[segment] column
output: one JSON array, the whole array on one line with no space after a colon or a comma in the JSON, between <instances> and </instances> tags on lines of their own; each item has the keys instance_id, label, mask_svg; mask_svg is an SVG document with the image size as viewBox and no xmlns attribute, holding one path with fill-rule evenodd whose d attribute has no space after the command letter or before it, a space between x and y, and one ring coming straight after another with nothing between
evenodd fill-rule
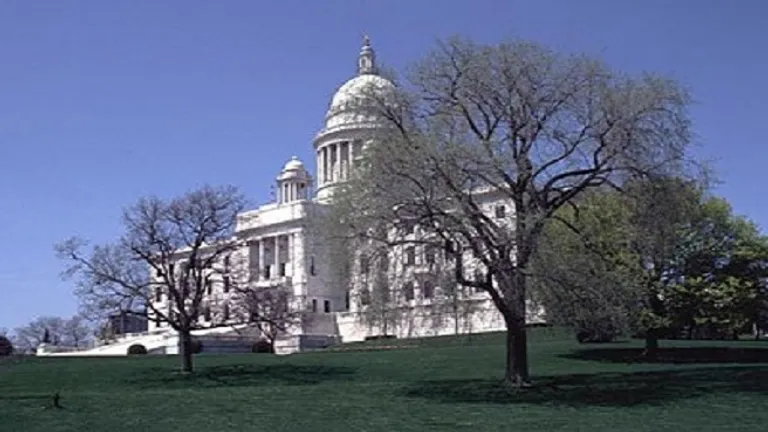
<instances>
[{"instance_id":1,"label":"column","mask_svg":"<svg viewBox=\"0 0 768 432\"><path fill-rule=\"evenodd\" d=\"M287 259L290 265L290 274L292 278L295 274L295 269L294 271L295 266L294 262L295 262L294 256L295 252L295 233L288 234L288 242Z\"/></svg>"},{"instance_id":2,"label":"column","mask_svg":"<svg viewBox=\"0 0 768 432\"><path fill-rule=\"evenodd\" d=\"M317 176L320 183L321 183L322 175L322 160L321 151L319 148L317 151L316 158Z\"/></svg>"},{"instance_id":3,"label":"column","mask_svg":"<svg viewBox=\"0 0 768 432\"><path fill-rule=\"evenodd\" d=\"M333 143L331 148L332 148L331 152L332 170L332 181L338 181L338 170L339 160L338 143Z\"/></svg>"},{"instance_id":4,"label":"column","mask_svg":"<svg viewBox=\"0 0 768 432\"><path fill-rule=\"evenodd\" d=\"M328 148L324 147L320 149L321 155L321 173L320 184L323 185L326 183L327 177L327 172L328 174L327 167L328 160L327 153L327 149Z\"/></svg>"},{"instance_id":5,"label":"column","mask_svg":"<svg viewBox=\"0 0 768 432\"><path fill-rule=\"evenodd\" d=\"M278 276L279 275L280 267L279 257L280 247L279 243L280 235L272 237L274 238L274 255L275 271L273 277L273 278Z\"/></svg>"},{"instance_id":6,"label":"column","mask_svg":"<svg viewBox=\"0 0 768 432\"><path fill-rule=\"evenodd\" d=\"M264 239L263 237L258 240L259 267L258 271L259 273L258 280L263 280L265 261Z\"/></svg>"},{"instance_id":7,"label":"column","mask_svg":"<svg viewBox=\"0 0 768 432\"><path fill-rule=\"evenodd\" d=\"M349 141L346 141L342 144L343 148L343 166L344 174L343 172L344 179L349 179L349 174L351 162L350 154L351 152L351 146Z\"/></svg>"}]
</instances>

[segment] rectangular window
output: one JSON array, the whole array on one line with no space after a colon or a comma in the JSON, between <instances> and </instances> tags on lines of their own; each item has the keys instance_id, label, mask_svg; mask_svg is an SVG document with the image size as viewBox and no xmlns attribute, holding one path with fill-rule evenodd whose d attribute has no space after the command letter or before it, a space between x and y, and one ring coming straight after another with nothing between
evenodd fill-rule
<instances>
[{"instance_id":1,"label":"rectangular window","mask_svg":"<svg viewBox=\"0 0 768 432\"><path fill-rule=\"evenodd\" d=\"M495 208L495 217L498 219L502 219L506 217L506 207L503 205L497 205Z\"/></svg>"},{"instance_id":2,"label":"rectangular window","mask_svg":"<svg viewBox=\"0 0 768 432\"><path fill-rule=\"evenodd\" d=\"M155 290L155 298L156 302L158 302L162 301L162 288L161 286L157 286Z\"/></svg>"},{"instance_id":3,"label":"rectangular window","mask_svg":"<svg viewBox=\"0 0 768 432\"><path fill-rule=\"evenodd\" d=\"M230 277L228 276L224 276L223 279L223 283L224 287L223 289L225 293L228 293L230 290Z\"/></svg>"},{"instance_id":4,"label":"rectangular window","mask_svg":"<svg viewBox=\"0 0 768 432\"><path fill-rule=\"evenodd\" d=\"M485 276L483 273L481 269L477 268L474 271L474 278L476 282L485 282ZM484 289L476 286L473 290L477 293L480 293L484 291Z\"/></svg>"},{"instance_id":5,"label":"rectangular window","mask_svg":"<svg viewBox=\"0 0 768 432\"><path fill-rule=\"evenodd\" d=\"M421 289L422 293L422 297L426 299L428 298L432 298L434 294L434 287L431 281L427 280L423 281Z\"/></svg>"},{"instance_id":6,"label":"rectangular window","mask_svg":"<svg viewBox=\"0 0 768 432\"><path fill-rule=\"evenodd\" d=\"M424 254L425 262L428 264L434 264L436 259L434 246L430 245L426 245L424 248Z\"/></svg>"},{"instance_id":7,"label":"rectangular window","mask_svg":"<svg viewBox=\"0 0 768 432\"><path fill-rule=\"evenodd\" d=\"M409 301L414 299L414 286L413 282L409 281L405 283L404 288L404 293L405 299Z\"/></svg>"},{"instance_id":8,"label":"rectangular window","mask_svg":"<svg viewBox=\"0 0 768 432\"><path fill-rule=\"evenodd\" d=\"M326 313L330 313L331 309L331 304L329 300L324 300L324 312Z\"/></svg>"},{"instance_id":9,"label":"rectangular window","mask_svg":"<svg viewBox=\"0 0 768 432\"><path fill-rule=\"evenodd\" d=\"M314 256L311 256L310 259L310 265L309 272L310 270L310 275L315 276L316 274L315 264L315 260Z\"/></svg>"},{"instance_id":10,"label":"rectangular window","mask_svg":"<svg viewBox=\"0 0 768 432\"><path fill-rule=\"evenodd\" d=\"M230 269L230 256L228 255L224 257L224 269L225 271L229 271Z\"/></svg>"},{"instance_id":11,"label":"rectangular window","mask_svg":"<svg viewBox=\"0 0 768 432\"><path fill-rule=\"evenodd\" d=\"M370 261L367 255L361 255L360 258L360 270L361 274L367 274L369 273Z\"/></svg>"},{"instance_id":12,"label":"rectangular window","mask_svg":"<svg viewBox=\"0 0 768 432\"><path fill-rule=\"evenodd\" d=\"M268 265L264 267L263 271L264 279L270 279L270 265L269 267Z\"/></svg>"},{"instance_id":13,"label":"rectangular window","mask_svg":"<svg viewBox=\"0 0 768 432\"><path fill-rule=\"evenodd\" d=\"M349 311L350 309L351 304L350 293L348 290L345 294L345 310Z\"/></svg>"},{"instance_id":14,"label":"rectangular window","mask_svg":"<svg viewBox=\"0 0 768 432\"><path fill-rule=\"evenodd\" d=\"M212 282L210 278L206 278L205 281L205 290L208 296L212 295Z\"/></svg>"},{"instance_id":15,"label":"rectangular window","mask_svg":"<svg viewBox=\"0 0 768 432\"><path fill-rule=\"evenodd\" d=\"M415 264L415 249L413 246L409 246L411 247L406 248L405 253L405 263L403 263L407 266L410 266Z\"/></svg>"},{"instance_id":16,"label":"rectangular window","mask_svg":"<svg viewBox=\"0 0 768 432\"><path fill-rule=\"evenodd\" d=\"M211 320L211 312L210 307L206 306L204 310L204 319L206 322L210 322Z\"/></svg>"},{"instance_id":17,"label":"rectangular window","mask_svg":"<svg viewBox=\"0 0 768 432\"><path fill-rule=\"evenodd\" d=\"M230 311L229 304L227 303L225 303L223 309L223 317L224 321L228 321L230 318Z\"/></svg>"},{"instance_id":18,"label":"rectangular window","mask_svg":"<svg viewBox=\"0 0 768 432\"><path fill-rule=\"evenodd\" d=\"M317 299L312 299L312 312L317 312Z\"/></svg>"},{"instance_id":19,"label":"rectangular window","mask_svg":"<svg viewBox=\"0 0 768 432\"><path fill-rule=\"evenodd\" d=\"M282 277L286 276L286 263L280 263L279 266L279 276Z\"/></svg>"},{"instance_id":20,"label":"rectangular window","mask_svg":"<svg viewBox=\"0 0 768 432\"><path fill-rule=\"evenodd\" d=\"M446 240L444 246L445 258L448 259L453 258L454 253L455 251L454 244L451 240Z\"/></svg>"}]
</instances>

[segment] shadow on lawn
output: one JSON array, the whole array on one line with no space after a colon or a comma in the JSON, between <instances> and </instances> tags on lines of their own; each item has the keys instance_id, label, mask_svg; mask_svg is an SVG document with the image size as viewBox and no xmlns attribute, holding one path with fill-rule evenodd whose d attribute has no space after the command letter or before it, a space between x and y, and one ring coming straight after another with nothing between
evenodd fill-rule
<instances>
[{"instance_id":1,"label":"shadow on lawn","mask_svg":"<svg viewBox=\"0 0 768 432\"><path fill-rule=\"evenodd\" d=\"M768 348L703 347L669 348L660 348L657 358L651 359L644 357L642 348L621 348L607 347L578 350L561 356L568 359L597 361L617 363L665 363L678 364L701 363L720 363L749 364L764 363L768 366Z\"/></svg>"},{"instance_id":2,"label":"shadow on lawn","mask_svg":"<svg viewBox=\"0 0 768 432\"><path fill-rule=\"evenodd\" d=\"M154 388L161 387L165 389L197 387L242 387L266 385L312 385L328 381L347 380L352 379L355 372L353 368L322 366L309 366L286 364L274 365L229 365L201 367L193 374L186 375L159 368L148 369L145 373L133 376L129 383L142 388Z\"/></svg>"},{"instance_id":3,"label":"shadow on lawn","mask_svg":"<svg viewBox=\"0 0 768 432\"><path fill-rule=\"evenodd\" d=\"M753 393L768 394L768 367L723 367L712 368L626 373L580 374L536 378L534 389L516 390L503 388L499 381L481 380L446 380L421 382L406 389L405 396L422 398L451 403L530 404L566 405L575 407L595 405L610 406L629 406L647 404L659 404L672 400L689 398L712 393Z\"/></svg>"}]
</instances>

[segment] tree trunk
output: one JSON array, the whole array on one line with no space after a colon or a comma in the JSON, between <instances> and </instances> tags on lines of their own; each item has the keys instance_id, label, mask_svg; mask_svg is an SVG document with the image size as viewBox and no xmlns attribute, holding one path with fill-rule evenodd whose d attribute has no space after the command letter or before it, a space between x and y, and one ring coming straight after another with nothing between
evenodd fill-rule
<instances>
[{"instance_id":1,"label":"tree trunk","mask_svg":"<svg viewBox=\"0 0 768 432\"><path fill-rule=\"evenodd\" d=\"M180 341L179 348L182 361L182 365L181 369L182 373L193 373L193 360L191 331L189 329L185 329L180 331L179 332Z\"/></svg>"},{"instance_id":2,"label":"tree trunk","mask_svg":"<svg viewBox=\"0 0 768 432\"><path fill-rule=\"evenodd\" d=\"M527 352L527 338L526 329L523 320L513 318L507 319L506 363L504 382L509 385L517 387L530 387L530 382Z\"/></svg>"},{"instance_id":3,"label":"tree trunk","mask_svg":"<svg viewBox=\"0 0 768 432\"><path fill-rule=\"evenodd\" d=\"M658 355L659 344L658 329L649 329L646 333L645 344L645 348L643 356L652 359L656 359Z\"/></svg>"},{"instance_id":4,"label":"tree trunk","mask_svg":"<svg viewBox=\"0 0 768 432\"><path fill-rule=\"evenodd\" d=\"M459 317L458 307L457 303L454 300L453 308L454 328L454 332L457 337L460 333L459 324L460 315Z\"/></svg>"}]
</instances>

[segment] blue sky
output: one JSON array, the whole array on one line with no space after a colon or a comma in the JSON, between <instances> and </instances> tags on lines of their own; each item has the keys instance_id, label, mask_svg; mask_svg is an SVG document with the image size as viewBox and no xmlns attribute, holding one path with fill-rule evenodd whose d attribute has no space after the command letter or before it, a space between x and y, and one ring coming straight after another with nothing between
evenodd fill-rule
<instances>
[{"instance_id":1,"label":"blue sky","mask_svg":"<svg viewBox=\"0 0 768 432\"><path fill-rule=\"evenodd\" d=\"M311 144L335 88L353 75L363 32L370 34L380 61L400 69L426 52L438 38L460 33L483 43L518 37L545 43L558 50L600 55L615 67L632 72L651 70L671 74L693 90L697 103L693 110L700 155L715 160L723 184L716 190L731 201L736 211L768 227L768 209L764 208L763 175L768 164L766 113L768 62L766 55L768 3L758 0L538 1L486 0L185 1L44 1L6 0L0 3L0 327L16 327L40 315L71 315L78 309L70 283L59 280L60 265L52 251L53 244L75 233L99 243L119 236L121 208L148 194L172 196L204 183L237 185L257 204L268 200L275 175L292 154L300 157L314 169Z\"/></svg>"}]
</instances>

